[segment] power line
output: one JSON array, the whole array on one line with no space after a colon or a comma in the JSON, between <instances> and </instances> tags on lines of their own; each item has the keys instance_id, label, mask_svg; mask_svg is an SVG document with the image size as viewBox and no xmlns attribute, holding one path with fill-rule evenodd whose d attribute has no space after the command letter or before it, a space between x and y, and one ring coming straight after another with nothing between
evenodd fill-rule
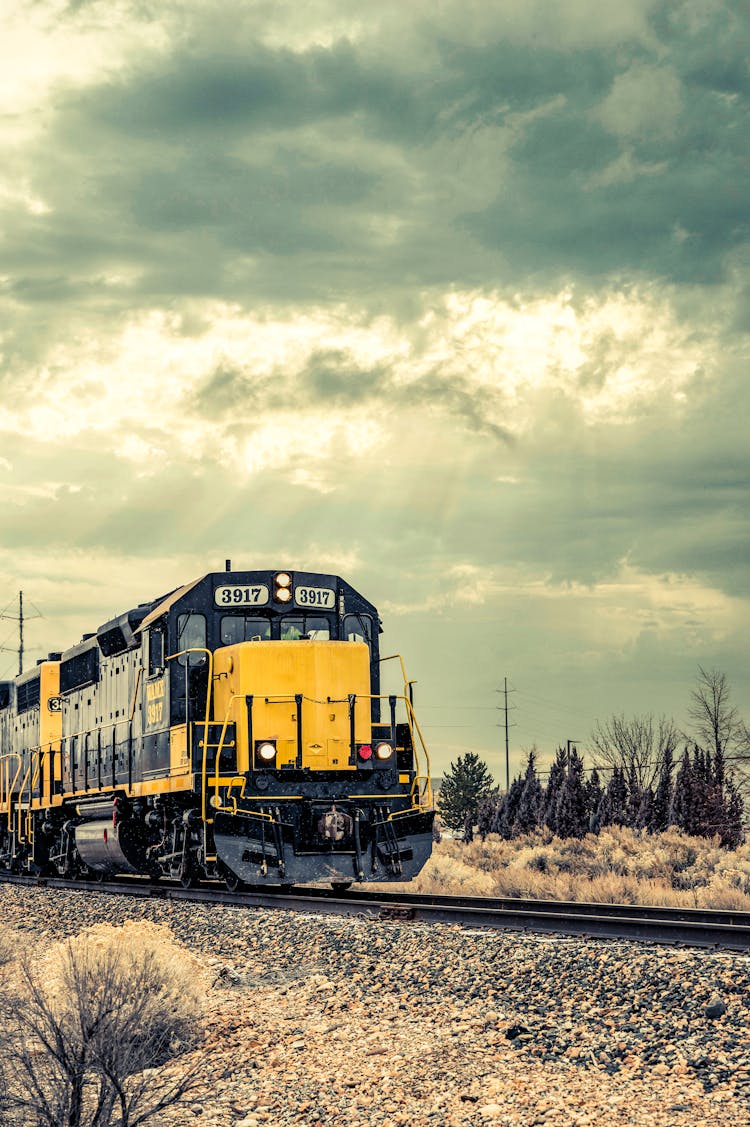
<instances>
[{"instance_id":1,"label":"power line","mask_svg":"<svg viewBox=\"0 0 750 1127\"><path fill-rule=\"evenodd\" d=\"M17 650L18 656L18 675L22 675L23 669L24 647L24 623L30 618L43 618L43 615L33 603L29 604L34 608L37 613L32 615L24 614L23 591L19 591L18 602L18 615L12 615L4 612L0 615L0 619L18 621L19 638ZM15 647L0 646L0 650L11 652Z\"/></svg>"}]
</instances>

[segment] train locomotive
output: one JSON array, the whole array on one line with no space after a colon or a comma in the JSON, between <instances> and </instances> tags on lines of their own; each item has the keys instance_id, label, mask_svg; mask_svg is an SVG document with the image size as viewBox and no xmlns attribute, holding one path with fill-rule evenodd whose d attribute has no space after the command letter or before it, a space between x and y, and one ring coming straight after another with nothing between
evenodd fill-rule
<instances>
[{"instance_id":1,"label":"train locomotive","mask_svg":"<svg viewBox=\"0 0 750 1127\"><path fill-rule=\"evenodd\" d=\"M415 716L411 690L400 655L381 658L377 609L339 576L301 571L233 571L228 560L225 571L212 572L113 619L63 653L53 653L13 680L0 682L0 867L17 872L99 878L122 873L177 879L185 886L220 878L230 887L326 882L342 888L356 881L408 881L418 873L431 853L433 817L428 753ZM381 664L389 659L400 663L403 692L381 695Z\"/></svg>"}]
</instances>

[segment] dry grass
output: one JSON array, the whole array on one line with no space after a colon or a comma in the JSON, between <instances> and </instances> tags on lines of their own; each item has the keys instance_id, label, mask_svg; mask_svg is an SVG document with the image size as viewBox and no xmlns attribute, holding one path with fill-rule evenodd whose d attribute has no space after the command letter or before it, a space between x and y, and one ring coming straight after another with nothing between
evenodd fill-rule
<instances>
[{"instance_id":1,"label":"dry grass","mask_svg":"<svg viewBox=\"0 0 750 1127\"><path fill-rule=\"evenodd\" d=\"M629 829L613 827L581 839L558 839L549 834L529 834L509 842L493 835L467 845L447 838L435 846L432 858L411 887L418 892L486 896L511 896L547 899L729 909L750 911L750 843L730 852L720 847L717 839L692 838L675 829L654 835L637 833Z\"/></svg>"}]
</instances>

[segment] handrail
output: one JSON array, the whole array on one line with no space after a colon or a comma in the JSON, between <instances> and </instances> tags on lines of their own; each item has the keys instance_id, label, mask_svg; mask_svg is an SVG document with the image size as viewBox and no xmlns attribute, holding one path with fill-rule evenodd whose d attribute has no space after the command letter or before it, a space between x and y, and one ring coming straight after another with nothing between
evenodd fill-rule
<instances>
[{"instance_id":1,"label":"handrail","mask_svg":"<svg viewBox=\"0 0 750 1127\"><path fill-rule=\"evenodd\" d=\"M422 808L422 789L419 785L420 780L426 780L426 786L424 795L425 803L430 806L433 800L431 780L431 762L425 739L418 723L409 691L409 685L413 683L408 680L404 661L400 652L380 658L381 662L393 660L398 660L400 666L404 684L404 693L402 697L406 705L407 718L415 756L416 775L411 788L412 800L414 802L415 788L418 797L417 804ZM425 756L427 773L423 776L420 771L419 755L414 735L415 729Z\"/></svg>"},{"instance_id":2,"label":"handrail","mask_svg":"<svg viewBox=\"0 0 750 1127\"><path fill-rule=\"evenodd\" d=\"M213 651L203 647L191 647L167 656L165 660L170 661L191 653L203 653L208 655L208 677L207 681L205 714L203 723L204 727L204 736L202 766L202 819L205 825L206 821L205 783L207 764L206 760L207 755L209 716L211 693L211 689L213 682ZM187 711L189 670L189 661L185 667L186 735L187 740L189 731ZM192 747L190 750L192 760Z\"/></svg>"},{"instance_id":3,"label":"handrail","mask_svg":"<svg viewBox=\"0 0 750 1127\"><path fill-rule=\"evenodd\" d=\"M9 782L10 774L9 769L6 777L7 821L7 830L11 833L12 801L16 782L22 770L23 763L21 754L14 751L6 753L3 759L6 763L12 756L18 760L18 766L12 783Z\"/></svg>"},{"instance_id":4,"label":"handrail","mask_svg":"<svg viewBox=\"0 0 750 1127\"><path fill-rule=\"evenodd\" d=\"M418 772L415 778L413 788L420 778L426 778L427 782L427 787L425 796L428 804L432 805L431 767L431 763L429 753L419 724L416 717L412 703L407 696L406 701L407 715L411 718L410 729L412 724L417 733L424 752L426 762L427 772L426 776L421 776Z\"/></svg>"},{"instance_id":5,"label":"handrail","mask_svg":"<svg viewBox=\"0 0 750 1127\"><path fill-rule=\"evenodd\" d=\"M19 800L16 813L18 821L17 838L19 844L25 844L27 839L23 836L22 827L22 817L23 811L21 807L21 803L23 798L23 793L27 779L31 770L31 762L26 769L22 782L19 789Z\"/></svg>"},{"instance_id":6,"label":"handrail","mask_svg":"<svg viewBox=\"0 0 750 1127\"><path fill-rule=\"evenodd\" d=\"M243 694L232 693L229 699L216 751L214 767L214 800L212 805L215 810L219 808L219 761L229 721L232 705L236 699L243 699ZM206 785L208 781L206 776L207 762L207 740L204 740L202 763L202 817L206 823ZM252 749L249 748L249 759L252 764ZM213 817L209 823L213 823ZM237 742L237 736L234 741Z\"/></svg>"},{"instance_id":7,"label":"handrail","mask_svg":"<svg viewBox=\"0 0 750 1127\"><path fill-rule=\"evenodd\" d=\"M143 664L137 667L137 674L129 716L129 723L134 719L138 690L144 669Z\"/></svg>"}]
</instances>

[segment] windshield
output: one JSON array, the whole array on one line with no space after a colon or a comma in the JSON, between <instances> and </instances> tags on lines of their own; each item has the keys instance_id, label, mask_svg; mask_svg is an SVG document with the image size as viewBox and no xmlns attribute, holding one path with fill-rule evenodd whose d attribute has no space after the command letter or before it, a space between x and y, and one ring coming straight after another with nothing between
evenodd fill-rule
<instances>
[{"instance_id":1,"label":"windshield","mask_svg":"<svg viewBox=\"0 0 750 1127\"><path fill-rule=\"evenodd\" d=\"M280 628L280 640L330 640L330 622L326 617L317 615L289 615L281 619Z\"/></svg>"},{"instance_id":2,"label":"windshield","mask_svg":"<svg viewBox=\"0 0 750 1127\"><path fill-rule=\"evenodd\" d=\"M271 625L269 619L259 616L229 615L222 617L220 630L221 640L221 645L229 645L244 641L267 640L271 638Z\"/></svg>"}]
</instances>

